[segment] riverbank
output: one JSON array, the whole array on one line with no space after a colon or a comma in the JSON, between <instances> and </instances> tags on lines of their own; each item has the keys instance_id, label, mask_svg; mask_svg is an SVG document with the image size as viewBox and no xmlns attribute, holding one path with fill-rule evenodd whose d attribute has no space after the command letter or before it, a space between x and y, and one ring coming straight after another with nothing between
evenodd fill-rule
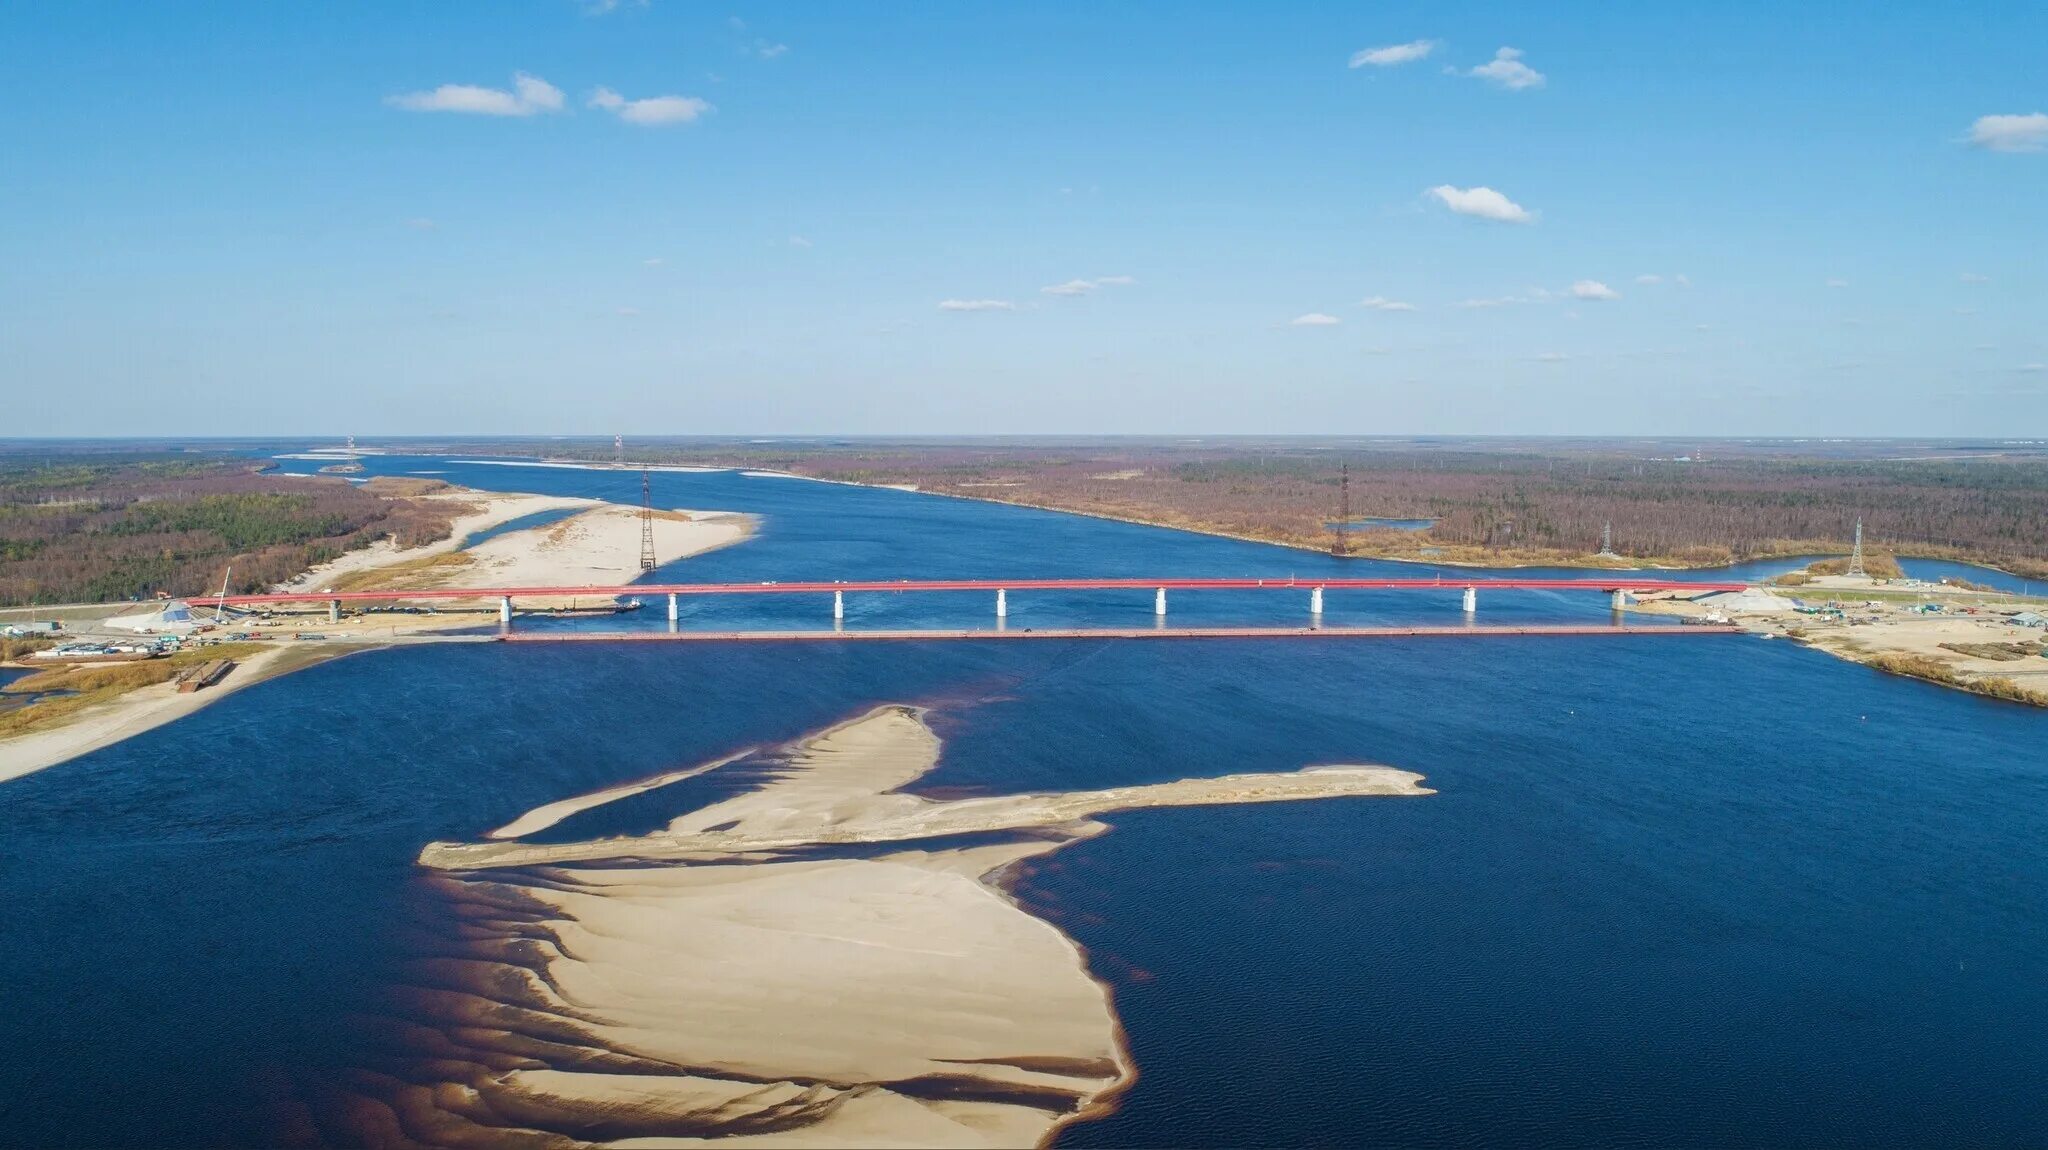
<instances>
[{"instance_id":1,"label":"riverbank","mask_svg":"<svg viewBox=\"0 0 2048 1150\"><path fill-rule=\"evenodd\" d=\"M418 497L463 506L446 538L405 550L384 539L309 570L278 588L287 591L419 589L472 581L502 586L625 585L640 577L641 509L593 499L484 492L457 488ZM271 645L250 654L220 686L180 695L168 684L147 684L54 716L51 724L0 738L0 782L60 763L178 719L240 688L347 653L473 626L495 615L495 605L441 602L431 614L348 614L332 622L323 608L226 617L210 634L250 634ZM659 510L652 515L657 555L664 563L743 542L755 529L752 517L736 513ZM106 617L132 609L131 603L68 611L67 632L72 636L93 634ZM567 518L531 527L503 530L509 524L546 512L568 512ZM577 602L567 597L537 597L524 605L543 609ZM466 540L499 530L465 549ZM194 601L203 616L207 609L203 598Z\"/></svg>"},{"instance_id":2,"label":"riverbank","mask_svg":"<svg viewBox=\"0 0 2048 1150\"><path fill-rule=\"evenodd\" d=\"M1092 816L1139 807L1431 794L1416 774L1382 767L1340 766L1079 792L936 800L902 792L937 766L942 746L916 708L890 704L762 755L743 755L726 767L763 780L756 788L677 816L654 834L563 843L431 843L420 855L450 931L428 945L452 958L423 960L396 998L433 1032L404 1087L361 1078L350 1111L365 1125L438 1146L514 1138L578 1138L602 1124L606 1138L786 1146L1021 1146L1045 1143L1060 1126L1103 1105L1134 1076L1106 987L1091 976L1077 944L1009 898L1003 880L1017 864L1110 829ZM599 803L571 800L542 807L494 833L537 827ZM647 790L631 784L596 793L599 802Z\"/></svg>"},{"instance_id":3,"label":"riverbank","mask_svg":"<svg viewBox=\"0 0 2048 1150\"><path fill-rule=\"evenodd\" d=\"M64 762L184 717L246 687L365 647L359 646L328 648L323 645L280 646L238 655L236 667L220 683L184 694L170 681L140 686L66 715L51 726L34 728L0 741L0 783Z\"/></svg>"},{"instance_id":4,"label":"riverbank","mask_svg":"<svg viewBox=\"0 0 2048 1150\"><path fill-rule=\"evenodd\" d=\"M1849 547L1839 540L1771 540L1757 545L1739 558L1730 553L1701 558L1680 555L1628 556L1538 548L1492 548L1434 542L1414 531L1353 532L1344 558L1429 566L1495 570L1558 568L1598 571L1710 571L1760 561L1849 554ZM786 477L882 490L896 490L972 502L1010 506L1280 547L1317 554L1330 555L1328 539L1305 540L1285 533L1230 530L1175 516L1141 516L1049 502L976 494L916 484L874 483L793 473L776 473ZM1891 547L1895 557L1961 563L2023 579L2048 579L2048 570L2016 569L1962 548L1908 545Z\"/></svg>"},{"instance_id":5,"label":"riverbank","mask_svg":"<svg viewBox=\"0 0 2048 1150\"><path fill-rule=\"evenodd\" d=\"M1708 622L1728 620L1759 636L1790 639L1849 662L1977 694L2048 707L2048 631L2014 620L2048 609L2042 599L1920 583L1825 575L1808 583L1691 599L1659 597L1631 605L1630 611Z\"/></svg>"}]
</instances>

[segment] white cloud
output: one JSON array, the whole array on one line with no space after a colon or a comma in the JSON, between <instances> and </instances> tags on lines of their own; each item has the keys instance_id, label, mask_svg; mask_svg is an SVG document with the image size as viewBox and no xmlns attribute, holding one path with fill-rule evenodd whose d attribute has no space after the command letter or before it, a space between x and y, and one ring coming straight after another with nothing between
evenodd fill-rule
<instances>
[{"instance_id":1,"label":"white cloud","mask_svg":"<svg viewBox=\"0 0 2048 1150\"><path fill-rule=\"evenodd\" d=\"M1661 275L1653 274L1643 274L1635 277L1635 282L1640 285L1652 286L1662 284L1664 279Z\"/></svg>"},{"instance_id":2,"label":"white cloud","mask_svg":"<svg viewBox=\"0 0 2048 1150\"><path fill-rule=\"evenodd\" d=\"M1510 47L1500 47L1492 61L1468 70L1464 75L1484 79L1509 90L1521 90L1543 86L1546 80L1544 75L1522 62L1523 51Z\"/></svg>"},{"instance_id":3,"label":"white cloud","mask_svg":"<svg viewBox=\"0 0 2048 1150\"><path fill-rule=\"evenodd\" d=\"M1502 307L1530 302L1529 298L1514 296L1466 299L1458 303L1458 307L1466 309L1482 309Z\"/></svg>"},{"instance_id":4,"label":"white cloud","mask_svg":"<svg viewBox=\"0 0 2048 1150\"><path fill-rule=\"evenodd\" d=\"M788 238L787 242L789 246L800 248L811 248L814 244L805 236L792 234Z\"/></svg>"},{"instance_id":5,"label":"white cloud","mask_svg":"<svg viewBox=\"0 0 2048 1150\"><path fill-rule=\"evenodd\" d=\"M1591 280L1580 280L1573 283L1570 290L1573 297L1583 300L1596 301L1610 301L1620 298L1620 294L1603 283Z\"/></svg>"},{"instance_id":6,"label":"white cloud","mask_svg":"<svg viewBox=\"0 0 2048 1150\"><path fill-rule=\"evenodd\" d=\"M1010 301L994 299L947 299L939 302L937 306L939 310L957 312L1014 311L1016 306Z\"/></svg>"},{"instance_id":7,"label":"white cloud","mask_svg":"<svg viewBox=\"0 0 2048 1150\"><path fill-rule=\"evenodd\" d=\"M1826 287L1833 289L1847 289L1851 284L1848 280L1840 278L1831 278L1826 281Z\"/></svg>"},{"instance_id":8,"label":"white cloud","mask_svg":"<svg viewBox=\"0 0 2048 1150\"><path fill-rule=\"evenodd\" d=\"M2048 372L2048 363L2042 363L2036 362L2022 365L2015 370L2030 373L2035 373Z\"/></svg>"},{"instance_id":9,"label":"white cloud","mask_svg":"<svg viewBox=\"0 0 2048 1150\"><path fill-rule=\"evenodd\" d=\"M643 265L649 267L659 267L665 264L665 259L660 257L652 257L643 260Z\"/></svg>"},{"instance_id":10,"label":"white cloud","mask_svg":"<svg viewBox=\"0 0 2048 1150\"><path fill-rule=\"evenodd\" d=\"M426 231L434 230L437 226L436 220L425 217L414 217L405 221L406 226L415 230Z\"/></svg>"},{"instance_id":11,"label":"white cloud","mask_svg":"<svg viewBox=\"0 0 2048 1150\"><path fill-rule=\"evenodd\" d=\"M542 79L522 73L516 73L511 91L470 85L446 84L431 90L403 94L386 98L387 105L411 111L460 113L512 117L524 117L543 112L559 111L563 106L563 92Z\"/></svg>"},{"instance_id":12,"label":"white cloud","mask_svg":"<svg viewBox=\"0 0 2048 1150\"><path fill-rule=\"evenodd\" d=\"M1322 313L1308 313L1297 317L1289 321L1289 326L1302 327L1323 327L1340 325L1342 321L1337 317Z\"/></svg>"},{"instance_id":13,"label":"white cloud","mask_svg":"<svg viewBox=\"0 0 2048 1150\"><path fill-rule=\"evenodd\" d=\"M1960 282L1974 284L1982 284L1991 282L1991 277L1982 274L1965 272L1960 274L1959 278Z\"/></svg>"},{"instance_id":14,"label":"white cloud","mask_svg":"<svg viewBox=\"0 0 2048 1150\"><path fill-rule=\"evenodd\" d=\"M1350 58L1348 66L1353 69L1369 66L1376 67L1388 67L1417 61L1428 57L1439 44L1433 40L1416 40L1407 43L1377 47L1356 52Z\"/></svg>"},{"instance_id":15,"label":"white cloud","mask_svg":"<svg viewBox=\"0 0 2048 1150\"><path fill-rule=\"evenodd\" d=\"M629 100L609 88L599 87L590 96L588 106L611 112L623 121L642 126L654 126L693 122L714 108L709 102L699 98L670 95Z\"/></svg>"},{"instance_id":16,"label":"white cloud","mask_svg":"<svg viewBox=\"0 0 2048 1150\"><path fill-rule=\"evenodd\" d=\"M757 40L754 46L754 51L757 56L763 59L775 59L787 53L789 49L787 45L783 43Z\"/></svg>"},{"instance_id":17,"label":"white cloud","mask_svg":"<svg viewBox=\"0 0 2048 1150\"><path fill-rule=\"evenodd\" d=\"M585 14L591 16L601 16L609 14L621 7L621 0L586 0L583 6ZM648 6L650 0L632 0L632 6L644 8Z\"/></svg>"},{"instance_id":18,"label":"white cloud","mask_svg":"<svg viewBox=\"0 0 2048 1150\"><path fill-rule=\"evenodd\" d=\"M1392 312L1410 312L1418 309L1410 303L1390 299L1380 296L1373 296L1360 301L1360 306L1372 310Z\"/></svg>"},{"instance_id":19,"label":"white cloud","mask_svg":"<svg viewBox=\"0 0 2048 1150\"><path fill-rule=\"evenodd\" d=\"M1101 287L1126 286L1136 283L1134 277L1120 275L1099 277L1091 280L1077 278L1060 284L1043 287L1039 290L1045 294L1068 297L1085 295Z\"/></svg>"},{"instance_id":20,"label":"white cloud","mask_svg":"<svg viewBox=\"0 0 2048 1150\"><path fill-rule=\"evenodd\" d=\"M1561 363L1566 362L1571 358L1564 353L1554 352L1544 352L1532 357L1536 362L1547 363Z\"/></svg>"},{"instance_id":21,"label":"white cloud","mask_svg":"<svg viewBox=\"0 0 2048 1150\"><path fill-rule=\"evenodd\" d=\"M1525 223L1533 222L1534 215L1495 190L1484 186L1462 189L1449 185L1441 185L1428 189L1429 194L1435 197L1453 212L1502 222Z\"/></svg>"},{"instance_id":22,"label":"white cloud","mask_svg":"<svg viewBox=\"0 0 2048 1150\"><path fill-rule=\"evenodd\" d=\"M628 318L639 317L642 313L638 308L627 306L623 306L616 309L616 314L622 317Z\"/></svg>"},{"instance_id":23,"label":"white cloud","mask_svg":"<svg viewBox=\"0 0 2048 1150\"><path fill-rule=\"evenodd\" d=\"M2038 152L2048 149L2048 113L2036 112L2022 115L1988 115L1979 117L1971 126L1967 139L1971 145L1993 151L2006 152Z\"/></svg>"}]
</instances>

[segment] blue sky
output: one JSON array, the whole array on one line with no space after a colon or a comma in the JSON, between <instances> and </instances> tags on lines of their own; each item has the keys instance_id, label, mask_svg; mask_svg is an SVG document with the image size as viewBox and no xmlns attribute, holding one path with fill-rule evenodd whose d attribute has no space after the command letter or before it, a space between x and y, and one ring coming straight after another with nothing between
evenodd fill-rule
<instances>
[{"instance_id":1,"label":"blue sky","mask_svg":"<svg viewBox=\"0 0 2048 1150\"><path fill-rule=\"evenodd\" d=\"M531 0L407 5L7 5L0 14L0 391L0 434L246 433L1111 433L2048 434L2048 68L2048 5L1348 4L736 5Z\"/></svg>"}]
</instances>

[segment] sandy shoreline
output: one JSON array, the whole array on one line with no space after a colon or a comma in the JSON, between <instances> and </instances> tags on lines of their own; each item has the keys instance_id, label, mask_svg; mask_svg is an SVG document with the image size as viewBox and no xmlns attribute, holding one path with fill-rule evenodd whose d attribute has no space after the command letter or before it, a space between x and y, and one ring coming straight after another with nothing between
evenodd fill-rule
<instances>
[{"instance_id":1,"label":"sandy shoreline","mask_svg":"<svg viewBox=\"0 0 2048 1150\"><path fill-rule=\"evenodd\" d=\"M746 792L679 815L653 834L588 842L431 844L421 855L441 916L436 939L396 995L389 1024L423 1054L401 1075L352 1076L329 1112L364 1128L444 1147L517 1138L587 1139L617 1146L1026 1146L1044 1143L1060 1125L1106 1104L1134 1075L1108 994L1071 938L1020 908L1003 886L1017 864L1110 829L1089 816L1130 807L1431 793L1408 771L1348 766L1081 792L934 800L900 792L938 765L941 744L914 707L887 706L732 765L766 780ZM502 829L537 825L650 787L633 783L539 808Z\"/></svg>"},{"instance_id":2,"label":"sandy shoreline","mask_svg":"<svg viewBox=\"0 0 2048 1150\"><path fill-rule=\"evenodd\" d=\"M278 646L240 661L228 677L213 687L190 693L179 693L173 681L140 688L85 710L63 725L28 732L0 742L0 783L17 778L113 744L191 714L245 687L363 648L339 648Z\"/></svg>"},{"instance_id":3,"label":"sandy shoreline","mask_svg":"<svg viewBox=\"0 0 2048 1150\"><path fill-rule=\"evenodd\" d=\"M1998 592L1977 592L1910 583L1890 584L1872 579L1830 575L1802 585L1782 586L1735 596L1711 595L1697 599L1657 598L1631 605L1630 612L1701 620L1720 615L1756 635L1790 639L1843 660L1975 693L1994 694L1999 680L2035 696L2027 702L2048 706L2048 659L2038 654L2048 636L2041 628L2014 624L2009 615L2024 609L2040 610L2040 601ZM1943 677L1900 669L1889 660L1911 660ZM1795 609L1797 605L1839 604L1838 608L1805 614Z\"/></svg>"}]
</instances>

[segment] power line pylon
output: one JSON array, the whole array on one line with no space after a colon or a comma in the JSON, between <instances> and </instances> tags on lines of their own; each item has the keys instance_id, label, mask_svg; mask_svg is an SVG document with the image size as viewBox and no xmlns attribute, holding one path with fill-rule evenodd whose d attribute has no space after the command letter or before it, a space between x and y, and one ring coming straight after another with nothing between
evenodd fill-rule
<instances>
[{"instance_id":1,"label":"power line pylon","mask_svg":"<svg viewBox=\"0 0 2048 1150\"><path fill-rule=\"evenodd\" d=\"M641 546L639 567L643 571L652 571L658 566L654 547L654 535L653 512L651 501L651 483L648 471L642 470Z\"/></svg>"},{"instance_id":2,"label":"power line pylon","mask_svg":"<svg viewBox=\"0 0 2048 1150\"><path fill-rule=\"evenodd\" d=\"M614 465L619 468L623 467L623 435L615 435L615 456Z\"/></svg>"},{"instance_id":3,"label":"power line pylon","mask_svg":"<svg viewBox=\"0 0 2048 1150\"><path fill-rule=\"evenodd\" d=\"M1349 497L1348 461L1342 465L1340 473L1340 506L1331 553L1339 557L1347 556L1349 552L1348 532L1351 520L1351 513Z\"/></svg>"},{"instance_id":4,"label":"power line pylon","mask_svg":"<svg viewBox=\"0 0 2048 1150\"><path fill-rule=\"evenodd\" d=\"M1864 567L1863 546L1863 528L1860 516L1856 522L1852 554L1847 572L1848 577L1868 577Z\"/></svg>"},{"instance_id":5,"label":"power line pylon","mask_svg":"<svg viewBox=\"0 0 2048 1150\"><path fill-rule=\"evenodd\" d=\"M1598 557L1617 557L1612 549L1611 526L1611 521L1603 524L1603 529L1601 545Z\"/></svg>"}]
</instances>

